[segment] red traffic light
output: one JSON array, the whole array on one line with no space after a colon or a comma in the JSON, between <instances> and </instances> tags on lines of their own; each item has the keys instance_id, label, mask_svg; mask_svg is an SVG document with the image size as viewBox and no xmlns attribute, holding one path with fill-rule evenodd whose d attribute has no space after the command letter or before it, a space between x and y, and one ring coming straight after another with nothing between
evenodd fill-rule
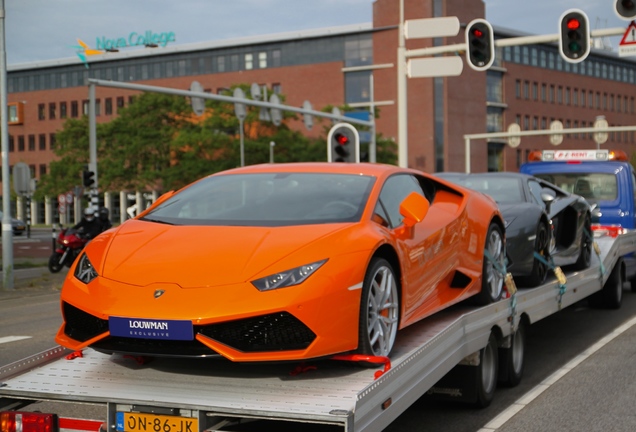
<instances>
[{"instance_id":1,"label":"red traffic light","mask_svg":"<svg viewBox=\"0 0 636 432\"><path fill-rule=\"evenodd\" d=\"M349 144L350 140L346 135L339 133L338 133L334 135L336 142L342 146Z\"/></svg>"},{"instance_id":2,"label":"red traffic light","mask_svg":"<svg viewBox=\"0 0 636 432\"><path fill-rule=\"evenodd\" d=\"M472 33L473 33L474 36L478 38L482 38L484 34L480 29L475 28Z\"/></svg>"},{"instance_id":3,"label":"red traffic light","mask_svg":"<svg viewBox=\"0 0 636 432\"><path fill-rule=\"evenodd\" d=\"M568 20L566 25L568 29L572 30L576 30L580 28L581 25L579 20L575 18L572 18Z\"/></svg>"}]
</instances>

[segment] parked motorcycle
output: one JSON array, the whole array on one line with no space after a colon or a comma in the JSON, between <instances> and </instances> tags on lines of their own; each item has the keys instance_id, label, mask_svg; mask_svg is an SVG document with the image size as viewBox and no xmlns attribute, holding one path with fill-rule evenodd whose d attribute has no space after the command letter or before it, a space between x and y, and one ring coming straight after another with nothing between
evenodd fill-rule
<instances>
[{"instance_id":1,"label":"parked motorcycle","mask_svg":"<svg viewBox=\"0 0 636 432\"><path fill-rule=\"evenodd\" d=\"M53 273L60 272L64 266L70 267L89 240L89 239L77 230L70 228L63 228L60 232L57 238L57 242L55 250L49 259L48 266L49 270Z\"/></svg>"}]
</instances>

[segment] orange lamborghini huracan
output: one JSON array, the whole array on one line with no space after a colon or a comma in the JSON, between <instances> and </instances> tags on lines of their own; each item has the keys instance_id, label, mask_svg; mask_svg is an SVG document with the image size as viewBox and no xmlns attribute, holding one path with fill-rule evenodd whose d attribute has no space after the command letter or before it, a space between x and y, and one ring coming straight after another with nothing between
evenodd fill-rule
<instances>
[{"instance_id":1,"label":"orange lamborghini huracan","mask_svg":"<svg viewBox=\"0 0 636 432\"><path fill-rule=\"evenodd\" d=\"M415 170L377 164L298 163L261 165L238 168L208 176L174 193L165 194L138 217L108 231L91 241L69 271L61 293L62 324L55 341L75 351L89 346L101 352L159 356L220 356L239 362L294 360L322 357L345 352L386 356L392 351L398 330L469 297L481 303L496 302L502 295L505 246L503 219L491 198Z\"/></svg>"}]
</instances>

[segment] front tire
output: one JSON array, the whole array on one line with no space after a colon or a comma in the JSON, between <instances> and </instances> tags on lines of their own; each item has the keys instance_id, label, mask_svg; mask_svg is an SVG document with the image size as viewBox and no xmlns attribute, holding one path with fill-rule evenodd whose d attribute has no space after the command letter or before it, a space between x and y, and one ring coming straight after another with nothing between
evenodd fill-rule
<instances>
[{"instance_id":1,"label":"front tire","mask_svg":"<svg viewBox=\"0 0 636 432\"><path fill-rule=\"evenodd\" d=\"M359 342L357 352L364 355L381 356L389 356L395 342L399 321L399 303L397 282L393 268L387 260L380 258L373 258L370 264L364 279L361 302L359 324Z\"/></svg>"},{"instance_id":2,"label":"front tire","mask_svg":"<svg viewBox=\"0 0 636 432\"><path fill-rule=\"evenodd\" d=\"M487 234L485 248L488 252L489 258L484 252L482 272L482 287L480 292L475 298L475 302L480 305L486 305L497 301L501 298L503 291L504 276L502 272L505 260L505 248L504 237L501 228L495 223L491 223Z\"/></svg>"},{"instance_id":3,"label":"front tire","mask_svg":"<svg viewBox=\"0 0 636 432\"><path fill-rule=\"evenodd\" d=\"M60 263L61 257L62 259L62 254L55 252L50 256L48 263L48 267L51 273L57 273L61 271L64 265Z\"/></svg>"}]
</instances>

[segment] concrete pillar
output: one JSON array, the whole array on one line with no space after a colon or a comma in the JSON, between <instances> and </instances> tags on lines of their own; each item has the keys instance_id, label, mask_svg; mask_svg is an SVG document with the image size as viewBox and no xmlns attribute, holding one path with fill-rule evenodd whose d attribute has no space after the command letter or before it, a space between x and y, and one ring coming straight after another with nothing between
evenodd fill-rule
<instances>
[{"instance_id":1,"label":"concrete pillar","mask_svg":"<svg viewBox=\"0 0 636 432\"><path fill-rule=\"evenodd\" d=\"M50 196L45 196L44 215L44 221L45 225L52 225L54 222L54 211L52 203L52 200Z\"/></svg>"},{"instance_id":2,"label":"concrete pillar","mask_svg":"<svg viewBox=\"0 0 636 432\"><path fill-rule=\"evenodd\" d=\"M31 226L32 226L38 223L39 219L39 210L38 201L32 199L30 203L31 210L30 215L31 213Z\"/></svg>"},{"instance_id":3,"label":"concrete pillar","mask_svg":"<svg viewBox=\"0 0 636 432\"><path fill-rule=\"evenodd\" d=\"M120 191L120 223L124 223L125 222L127 218L127 214L128 200L127 195L128 195L126 191Z\"/></svg>"}]
</instances>

